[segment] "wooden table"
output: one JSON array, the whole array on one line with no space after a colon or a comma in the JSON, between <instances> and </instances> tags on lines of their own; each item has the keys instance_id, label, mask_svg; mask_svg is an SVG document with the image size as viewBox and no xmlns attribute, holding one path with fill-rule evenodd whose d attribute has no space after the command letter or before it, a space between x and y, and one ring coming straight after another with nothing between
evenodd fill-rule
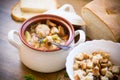
<instances>
[{"instance_id":1,"label":"wooden table","mask_svg":"<svg viewBox=\"0 0 120 80\"><path fill-rule=\"evenodd\" d=\"M33 75L36 79L37 80L66 80L68 79L63 78L65 73L66 73L65 69L62 70L54 73L41 73L33 71L29 69L21 63L19 58L18 51L17 49L9 44L7 37L8 32L11 30L16 29L14 30L19 30L20 26L21 28L21 23L13 21L10 14L11 13L11 9L16 2L18 2L18 0L0 0L0 80L24 80L24 76L29 74ZM74 7L77 13L80 15L80 11L82 7L83 6L87 3L91 1L92 0L58 0L59 7L60 6L61 6L66 3L72 4Z\"/></svg>"}]
</instances>

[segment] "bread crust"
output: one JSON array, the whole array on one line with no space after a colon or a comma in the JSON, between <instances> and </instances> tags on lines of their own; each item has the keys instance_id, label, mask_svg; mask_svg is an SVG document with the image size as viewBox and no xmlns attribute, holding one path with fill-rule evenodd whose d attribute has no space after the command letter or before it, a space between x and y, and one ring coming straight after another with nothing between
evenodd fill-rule
<instances>
[{"instance_id":1,"label":"bread crust","mask_svg":"<svg viewBox=\"0 0 120 80\"><path fill-rule=\"evenodd\" d=\"M87 5L82 8L82 13L81 11L82 15L82 16L85 21L85 22L89 22L87 21L86 21L84 13L85 13L85 10L87 10L91 12L95 17L96 15L97 20L98 18L100 22L101 21L104 25L107 25L104 27L108 28L109 32L112 32L109 34L112 34L111 37L114 36L114 39L110 39L110 40L115 41L120 41L120 29L119 25L120 27L119 23L118 25L116 19L117 14L111 15L107 14L107 12L106 12L104 7L103 7L102 3L98 3L97 1L93 1L87 4ZM91 34L88 33L88 37L92 38L91 37ZM91 26L86 23L86 24L90 29L90 27ZM107 33L104 35L103 36L106 37L104 36L108 37L106 35ZM96 39L98 39L96 38L100 35L96 36L95 40ZM89 21L91 22L92 22L91 18ZM101 37L101 39L105 39L102 37ZM101 28L105 28L103 27L101 26ZM90 16L89 14L88 16ZM93 31L92 29L91 31ZM99 27L99 24L98 25Z\"/></svg>"},{"instance_id":2,"label":"bread crust","mask_svg":"<svg viewBox=\"0 0 120 80\"><path fill-rule=\"evenodd\" d=\"M18 7L20 2L18 2L12 7L11 14L12 19L19 22L24 22L22 21L26 20L23 16L22 18L22 14L21 16L17 16L14 12L14 11L16 8L17 7Z\"/></svg>"}]
</instances>

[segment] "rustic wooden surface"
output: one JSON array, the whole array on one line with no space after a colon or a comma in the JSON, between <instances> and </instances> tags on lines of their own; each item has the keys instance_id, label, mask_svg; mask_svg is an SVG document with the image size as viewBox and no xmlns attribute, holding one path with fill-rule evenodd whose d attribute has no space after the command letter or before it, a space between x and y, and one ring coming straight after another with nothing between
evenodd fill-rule
<instances>
[{"instance_id":1,"label":"rustic wooden surface","mask_svg":"<svg viewBox=\"0 0 120 80\"><path fill-rule=\"evenodd\" d=\"M18 0L0 0L0 80L24 80L24 76L29 74L33 75L36 79L37 80L65 80L67 79L63 79L64 75L66 72L64 68L63 70L53 73L48 73L50 74L45 73L41 73L33 71L29 69L21 63L19 58L18 51L17 49L9 44L7 37L8 32L11 30L16 29L14 30L19 30L20 27L22 23L14 22L16 21L12 20L10 13L11 13L11 8L12 8L14 4L18 2ZM72 5L73 5L73 6L78 14L80 15L80 11L82 7L83 6L87 3L91 1L92 0L57 0L59 5L59 7L66 3L68 3Z\"/></svg>"}]
</instances>

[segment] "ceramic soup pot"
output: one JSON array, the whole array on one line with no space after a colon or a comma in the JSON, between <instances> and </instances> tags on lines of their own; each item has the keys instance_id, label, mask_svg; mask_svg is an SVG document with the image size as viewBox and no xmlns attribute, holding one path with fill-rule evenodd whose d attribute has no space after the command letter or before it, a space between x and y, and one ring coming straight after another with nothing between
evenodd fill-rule
<instances>
[{"instance_id":1,"label":"ceramic soup pot","mask_svg":"<svg viewBox=\"0 0 120 80\"><path fill-rule=\"evenodd\" d=\"M8 39L10 43L11 44L19 50L19 54L21 62L26 66L31 69L36 71L41 72L48 73L58 71L64 68L65 66L66 58L69 53L72 49L73 48L77 45L85 41L85 35L84 31L80 30L74 31L74 29L71 23L65 19L61 17L55 15L47 14L40 14L42 15L35 16L25 21L22 25L20 29L20 31L13 30L9 31L8 35ZM50 51L45 51L37 49L31 46L26 42L25 37L25 31L28 26L35 22L44 21L42 20L46 20L48 19L54 21L59 24L62 25L68 29L69 33L69 38L65 44L67 46L68 46L72 47L66 50L59 49ZM75 44L74 38L77 35L79 35L79 39ZM16 36L19 39L17 40L16 41Z\"/></svg>"}]
</instances>

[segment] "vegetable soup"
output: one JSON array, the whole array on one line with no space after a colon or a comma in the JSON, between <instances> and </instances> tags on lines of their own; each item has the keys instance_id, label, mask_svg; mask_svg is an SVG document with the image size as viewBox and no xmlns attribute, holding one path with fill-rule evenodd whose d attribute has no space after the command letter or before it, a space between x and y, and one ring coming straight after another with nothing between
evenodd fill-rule
<instances>
[{"instance_id":1,"label":"vegetable soup","mask_svg":"<svg viewBox=\"0 0 120 80\"><path fill-rule=\"evenodd\" d=\"M37 48L41 50L51 50L58 49L60 48L55 45L51 44L51 42L54 42L62 45L66 45L65 44L67 41L69 37L69 32L64 25L60 25L60 23L55 22L51 20L42 20L44 21L39 21L35 23L29 25L25 31L25 38L29 45L30 45L35 48Z\"/></svg>"}]
</instances>

